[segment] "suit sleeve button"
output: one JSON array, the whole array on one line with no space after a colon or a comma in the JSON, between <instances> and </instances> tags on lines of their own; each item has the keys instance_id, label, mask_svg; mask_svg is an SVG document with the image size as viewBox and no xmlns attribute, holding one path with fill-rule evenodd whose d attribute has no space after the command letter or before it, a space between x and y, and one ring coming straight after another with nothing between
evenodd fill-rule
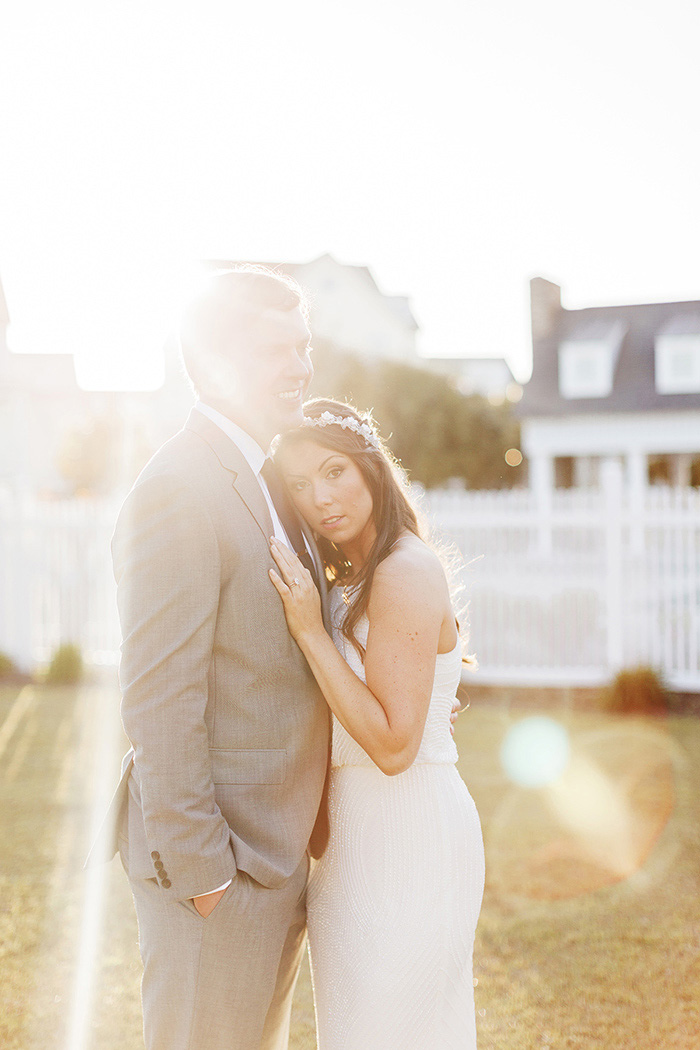
<instances>
[{"instance_id":1,"label":"suit sleeve button","mask_svg":"<svg viewBox=\"0 0 700 1050\"><path fill-rule=\"evenodd\" d=\"M161 860L157 860L154 862L154 866L157 871L159 871L163 870L164 866L162 861Z\"/></svg>"},{"instance_id":2,"label":"suit sleeve button","mask_svg":"<svg viewBox=\"0 0 700 1050\"><path fill-rule=\"evenodd\" d=\"M152 851L151 854L151 858L155 861L160 859L160 853L157 851Z\"/></svg>"},{"instance_id":3,"label":"suit sleeve button","mask_svg":"<svg viewBox=\"0 0 700 1050\"><path fill-rule=\"evenodd\" d=\"M162 884L163 888L168 889L171 887L171 881L166 878L162 880Z\"/></svg>"}]
</instances>

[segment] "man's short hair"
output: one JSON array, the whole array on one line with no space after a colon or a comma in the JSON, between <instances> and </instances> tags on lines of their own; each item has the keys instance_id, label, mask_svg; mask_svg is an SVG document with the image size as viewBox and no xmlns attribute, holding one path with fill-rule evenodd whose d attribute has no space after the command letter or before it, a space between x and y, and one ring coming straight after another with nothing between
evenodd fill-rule
<instances>
[{"instance_id":1,"label":"man's short hair","mask_svg":"<svg viewBox=\"0 0 700 1050\"><path fill-rule=\"evenodd\" d=\"M289 311L299 308L308 324L308 303L300 286L292 277L260 265L245 264L227 270L215 271L205 279L182 311L179 334L180 348L185 369L196 394L200 396L208 375L207 362L226 357L231 351L231 340L238 333L244 333L246 327L254 325L256 317L269 310Z\"/></svg>"}]
</instances>

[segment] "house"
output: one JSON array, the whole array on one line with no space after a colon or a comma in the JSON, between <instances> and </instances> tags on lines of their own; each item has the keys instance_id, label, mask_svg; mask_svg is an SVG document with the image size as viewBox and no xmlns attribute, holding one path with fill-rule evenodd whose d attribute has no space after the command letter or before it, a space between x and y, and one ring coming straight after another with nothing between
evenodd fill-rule
<instances>
[{"instance_id":1,"label":"house","mask_svg":"<svg viewBox=\"0 0 700 1050\"><path fill-rule=\"evenodd\" d=\"M496 404L506 401L517 401L521 395L521 389L515 379L508 363L503 357L425 357L422 362L424 366L452 378L458 390L464 394L479 394Z\"/></svg>"},{"instance_id":2,"label":"house","mask_svg":"<svg viewBox=\"0 0 700 1050\"><path fill-rule=\"evenodd\" d=\"M418 325L411 311L409 299L402 296L387 296L381 291L368 267L342 264L328 253L306 263L287 263L265 262L260 264L289 275L297 280L309 297L311 309L311 328L314 338L332 343L336 348L374 359L379 358L417 364L416 336ZM211 260L206 265L218 269L227 269L241 263L229 260Z\"/></svg>"},{"instance_id":3,"label":"house","mask_svg":"<svg viewBox=\"0 0 700 1050\"><path fill-rule=\"evenodd\" d=\"M545 498L554 487L598 486L603 461L616 460L629 488L638 498L647 485L660 482L678 486L700 485L700 301L595 307L576 310L562 308L560 287L538 276L531 281L533 371L517 409L522 428L521 445L529 464L531 485Z\"/></svg>"}]
</instances>

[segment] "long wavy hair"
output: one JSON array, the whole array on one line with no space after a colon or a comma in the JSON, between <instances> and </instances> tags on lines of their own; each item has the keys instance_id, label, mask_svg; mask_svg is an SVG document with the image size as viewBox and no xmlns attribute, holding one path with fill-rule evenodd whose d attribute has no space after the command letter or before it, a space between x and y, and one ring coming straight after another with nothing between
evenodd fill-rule
<instances>
[{"instance_id":1,"label":"long wavy hair","mask_svg":"<svg viewBox=\"0 0 700 1050\"><path fill-rule=\"evenodd\" d=\"M342 632L363 659L364 648L355 636L355 627L367 610L374 574L379 564L391 553L402 533L408 531L433 547L428 538L427 528L409 498L407 480L403 469L377 434L378 447L368 444L363 436L348 427L344 428L338 423L321 426L303 426L287 432L277 439L276 456L301 440L310 440L324 448L343 453L357 465L369 489L373 506L373 520L377 535L364 564L356 576L339 547L325 537L317 536L318 549L323 561L327 578L331 584L352 584L352 595L345 598L348 606L341 627ZM367 424L378 434L371 415L362 413L349 404L325 398L316 398L304 404L304 417L318 420L324 413L356 420L359 425Z\"/></svg>"}]
</instances>

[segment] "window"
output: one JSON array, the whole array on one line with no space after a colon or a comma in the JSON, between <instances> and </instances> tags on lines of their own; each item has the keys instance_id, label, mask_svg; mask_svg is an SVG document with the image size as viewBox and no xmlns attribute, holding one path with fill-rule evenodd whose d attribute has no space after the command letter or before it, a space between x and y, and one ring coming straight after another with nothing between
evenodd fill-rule
<instances>
[{"instance_id":1,"label":"window","mask_svg":"<svg viewBox=\"0 0 700 1050\"><path fill-rule=\"evenodd\" d=\"M561 396L568 399L606 397L612 392L615 369L620 346L627 327L619 322L598 321L583 326L568 339L561 343L559 349L559 387Z\"/></svg>"},{"instance_id":2,"label":"window","mask_svg":"<svg viewBox=\"0 0 700 1050\"><path fill-rule=\"evenodd\" d=\"M559 352L559 381L561 395L566 398L604 397L610 394L612 387L612 365L611 354L606 346L591 341L589 342L566 342L561 345Z\"/></svg>"},{"instance_id":3,"label":"window","mask_svg":"<svg viewBox=\"0 0 700 1050\"><path fill-rule=\"evenodd\" d=\"M655 351L656 388L659 393L666 394L700 392L700 333L668 333L657 336Z\"/></svg>"}]
</instances>

